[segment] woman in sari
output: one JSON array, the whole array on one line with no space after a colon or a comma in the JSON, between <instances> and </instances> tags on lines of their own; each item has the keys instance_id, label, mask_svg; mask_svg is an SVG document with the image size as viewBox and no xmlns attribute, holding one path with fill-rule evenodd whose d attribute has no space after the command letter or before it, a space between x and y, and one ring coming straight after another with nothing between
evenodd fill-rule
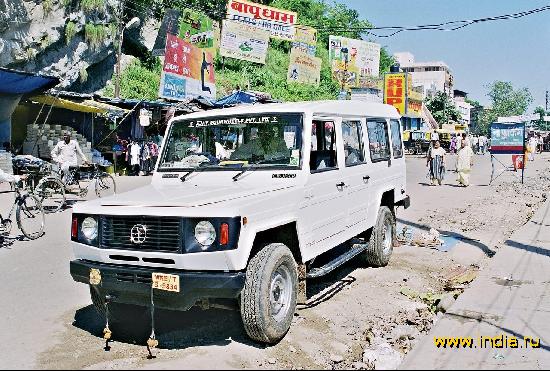
<instances>
[{"instance_id":1,"label":"woman in sari","mask_svg":"<svg viewBox=\"0 0 550 371\"><path fill-rule=\"evenodd\" d=\"M460 185L465 187L469 186L470 180L470 176L471 168L473 165L473 160L474 154L472 150L465 140L462 140L461 144L461 148L458 153L456 169L457 169L459 186Z\"/></svg>"},{"instance_id":2,"label":"woman in sari","mask_svg":"<svg viewBox=\"0 0 550 371\"><path fill-rule=\"evenodd\" d=\"M429 175L432 185L441 184L445 174L445 156L446 154L445 149L442 148L439 141L435 141L433 148L429 153L427 163L428 168L429 166Z\"/></svg>"}]
</instances>

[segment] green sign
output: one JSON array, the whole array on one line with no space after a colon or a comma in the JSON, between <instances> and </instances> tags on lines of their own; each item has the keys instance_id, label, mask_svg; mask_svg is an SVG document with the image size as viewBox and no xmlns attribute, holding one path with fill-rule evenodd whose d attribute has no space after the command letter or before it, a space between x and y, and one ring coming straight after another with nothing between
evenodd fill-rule
<instances>
[{"instance_id":1,"label":"green sign","mask_svg":"<svg viewBox=\"0 0 550 371\"><path fill-rule=\"evenodd\" d=\"M209 49L214 47L214 42L213 21L208 17L201 13L192 10L184 9L181 13L180 22L179 37L193 44L201 49Z\"/></svg>"}]
</instances>

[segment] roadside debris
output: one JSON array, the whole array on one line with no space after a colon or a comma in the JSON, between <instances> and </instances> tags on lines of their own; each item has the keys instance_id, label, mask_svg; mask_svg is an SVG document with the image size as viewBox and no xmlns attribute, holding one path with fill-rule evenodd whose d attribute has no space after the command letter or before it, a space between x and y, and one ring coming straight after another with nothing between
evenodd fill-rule
<instances>
[{"instance_id":1,"label":"roadside debris","mask_svg":"<svg viewBox=\"0 0 550 371\"><path fill-rule=\"evenodd\" d=\"M471 266L467 267L459 265L451 270L446 276L445 289L448 291L458 290L462 290L466 288L467 284L471 283L477 276L479 271L479 268L475 266Z\"/></svg>"},{"instance_id":2,"label":"roadside debris","mask_svg":"<svg viewBox=\"0 0 550 371\"><path fill-rule=\"evenodd\" d=\"M401 243L407 245L419 246L421 247L436 248L442 245L445 242L441 239L441 235L436 229L432 228L428 231L413 230L409 227L405 226L397 236L397 240Z\"/></svg>"},{"instance_id":3,"label":"roadside debris","mask_svg":"<svg viewBox=\"0 0 550 371\"><path fill-rule=\"evenodd\" d=\"M363 355L363 363L369 366L369 368L377 370L393 370L398 368L403 358L403 354L393 349L389 343L380 338L376 338L372 346L364 350Z\"/></svg>"}]
</instances>

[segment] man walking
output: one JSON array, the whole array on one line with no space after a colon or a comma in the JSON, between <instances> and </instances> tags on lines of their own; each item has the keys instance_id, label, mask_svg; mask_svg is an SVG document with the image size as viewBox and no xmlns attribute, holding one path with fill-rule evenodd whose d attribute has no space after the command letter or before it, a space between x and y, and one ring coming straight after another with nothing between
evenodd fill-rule
<instances>
[{"instance_id":1,"label":"man walking","mask_svg":"<svg viewBox=\"0 0 550 371\"><path fill-rule=\"evenodd\" d=\"M479 150L482 155L486 154L485 153L487 142L487 138L483 135L482 134L479 138Z\"/></svg>"},{"instance_id":2,"label":"man walking","mask_svg":"<svg viewBox=\"0 0 550 371\"><path fill-rule=\"evenodd\" d=\"M71 139L70 131L66 131L63 135L63 140L59 141L54 148L51 153L52 160L57 163L58 163L62 172L62 180L66 183L70 183L71 179L69 179L69 168L72 166L77 166L78 164L77 154L81 157L84 163L88 163L87 159L83 153L77 141Z\"/></svg>"}]
</instances>

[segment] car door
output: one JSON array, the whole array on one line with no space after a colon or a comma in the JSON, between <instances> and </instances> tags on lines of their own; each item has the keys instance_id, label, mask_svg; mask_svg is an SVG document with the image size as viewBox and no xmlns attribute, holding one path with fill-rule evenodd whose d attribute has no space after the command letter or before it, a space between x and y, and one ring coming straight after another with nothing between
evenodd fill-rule
<instances>
[{"instance_id":1,"label":"car door","mask_svg":"<svg viewBox=\"0 0 550 371\"><path fill-rule=\"evenodd\" d=\"M402 130L400 121L396 119L390 119L389 124L391 137L392 159L392 170L390 180L391 178L392 183L397 185L396 192L396 200L401 199L404 195L406 191L406 164L405 160L402 136Z\"/></svg>"},{"instance_id":2,"label":"car door","mask_svg":"<svg viewBox=\"0 0 550 371\"><path fill-rule=\"evenodd\" d=\"M304 197L299 209L299 227L301 236L306 248L303 254L303 259L307 260L333 247L342 241L343 235L346 228L347 211L345 205L346 193L342 170L339 164L341 141L340 129L341 125L341 118L333 117L324 117L312 120L312 126L309 167L310 173L304 189Z\"/></svg>"},{"instance_id":3,"label":"car door","mask_svg":"<svg viewBox=\"0 0 550 371\"><path fill-rule=\"evenodd\" d=\"M352 229L353 235L360 233L361 224L365 224L369 206L369 197L368 190L370 178L370 173L365 150L364 131L365 133L365 119L357 118L344 118L341 125L343 149L343 162L342 169L346 191L346 200L347 218L346 227Z\"/></svg>"},{"instance_id":4,"label":"car door","mask_svg":"<svg viewBox=\"0 0 550 371\"><path fill-rule=\"evenodd\" d=\"M392 162L390 146L390 141L388 129L388 121L384 118L368 118L366 123L368 142L368 149L370 160L369 170L367 175L369 178L369 211L367 222L369 227L374 225L377 217L376 213L381 199L381 195L388 189L388 185L391 181L392 169Z\"/></svg>"}]
</instances>

